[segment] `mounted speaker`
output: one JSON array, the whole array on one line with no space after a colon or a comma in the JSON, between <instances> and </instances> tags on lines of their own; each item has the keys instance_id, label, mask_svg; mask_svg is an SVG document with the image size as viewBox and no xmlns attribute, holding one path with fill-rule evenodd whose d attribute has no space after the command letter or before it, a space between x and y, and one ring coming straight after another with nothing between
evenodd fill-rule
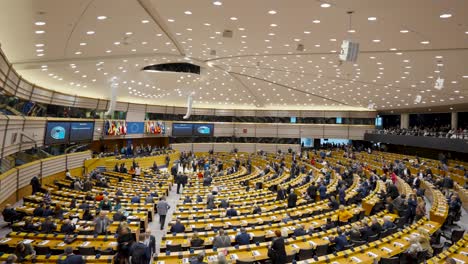
<instances>
[{"instance_id":1,"label":"mounted speaker","mask_svg":"<svg viewBox=\"0 0 468 264\"><path fill-rule=\"evenodd\" d=\"M352 42L348 40L343 40L341 47L341 50L339 55L339 59L342 61L356 62L357 60L358 55L359 51L359 43L355 42Z\"/></svg>"}]
</instances>

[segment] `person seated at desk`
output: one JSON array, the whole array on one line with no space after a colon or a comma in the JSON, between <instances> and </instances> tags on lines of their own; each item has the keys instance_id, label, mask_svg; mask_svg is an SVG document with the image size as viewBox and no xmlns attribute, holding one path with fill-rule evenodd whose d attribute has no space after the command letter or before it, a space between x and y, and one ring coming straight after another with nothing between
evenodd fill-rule
<instances>
[{"instance_id":1,"label":"person seated at desk","mask_svg":"<svg viewBox=\"0 0 468 264\"><path fill-rule=\"evenodd\" d=\"M220 248L228 247L231 246L231 240L229 236L225 234L225 233L224 229L221 228L218 232L219 235L214 238L213 241L213 247Z\"/></svg>"},{"instance_id":2,"label":"person seated at desk","mask_svg":"<svg viewBox=\"0 0 468 264\"><path fill-rule=\"evenodd\" d=\"M73 264L84 264L85 262L82 256L80 255L75 255L73 252L73 248L69 246L68 246L64 249L64 253L59 256L65 256L65 259L63 260L59 260L58 263Z\"/></svg>"},{"instance_id":3,"label":"person seated at desk","mask_svg":"<svg viewBox=\"0 0 468 264\"><path fill-rule=\"evenodd\" d=\"M56 229L57 226L56 225L54 221L52 216L48 216L42 224L41 227L41 232L46 234L53 233Z\"/></svg>"},{"instance_id":4,"label":"person seated at desk","mask_svg":"<svg viewBox=\"0 0 468 264\"><path fill-rule=\"evenodd\" d=\"M452 258L448 257L445 261L444 264L457 264L457 262Z\"/></svg>"},{"instance_id":5,"label":"person seated at desk","mask_svg":"<svg viewBox=\"0 0 468 264\"><path fill-rule=\"evenodd\" d=\"M365 220L360 230L359 230L361 234L361 240L367 241L367 240L370 236L374 235L372 231L367 222L367 220Z\"/></svg>"},{"instance_id":6,"label":"person seated at desk","mask_svg":"<svg viewBox=\"0 0 468 264\"><path fill-rule=\"evenodd\" d=\"M108 196L104 196L103 200L101 202L100 200L99 206L98 206L100 210L110 211L112 208L112 204L109 199Z\"/></svg>"},{"instance_id":7,"label":"person seated at desk","mask_svg":"<svg viewBox=\"0 0 468 264\"><path fill-rule=\"evenodd\" d=\"M207 263L203 261L205 257L205 253L204 252L200 252L196 257L192 257L190 260L190 263L193 264L207 264Z\"/></svg>"},{"instance_id":8,"label":"person seated at desk","mask_svg":"<svg viewBox=\"0 0 468 264\"><path fill-rule=\"evenodd\" d=\"M203 202L203 198L199 195L197 195L196 198L196 202L199 203Z\"/></svg>"},{"instance_id":9,"label":"person seated at desk","mask_svg":"<svg viewBox=\"0 0 468 264\"><path fill-rule=\"evenodd\" d=\"M86 221L91 221L95 218L94 217L90 212L89 208L87 209L85 209L81 218L81 220Z\"/></svg>"},{"instance_id":10,"label":"person seated at desk","mask_svg":"<svg viewBox=\"0 0 468 264\"><path fill-rule=\"evenodd\" d=\"M120 198L116 197L114 200L114 204L115 202L113 209L115 211L117 211L121 209L122 208L122 204L121 203Z\"/></svg>"},{"instance_id":11,"label":"person seated at desk","mask_svg":"<svg viewBox=\"0 0 468 264\"><path fill-rule=\"evenodd\" d=\"M131 198L131 202L132 204L139 203L140 203L140 196L137 194Z\"/></svg>"},{"instance_id":12,"label":"person seated at desk","mask_svg":"<svg viewBox=\"0 0 468 264\"><path fill-rule=\"evenodd\" d=\"M14 253L18 259L18 262L23 262L27 256L34 256L36 253L30 243L27 243L19 242L16 247Z\"/></svg>"},{"instance_id":13,"label":"person seated at desk","mask_svg":"<svg viewBox=\"0 0 468 264\"><path fill-rule=\"evenodd\" d=\"M344 250L347 245L349 245L348 241L346 237L343 232L339 229L338 228L337 234L338 232L338 236L336 237L330 237L329 240L331 243L335 243L335 249L336 251L340 251Z\"/></svg>"},{"instance_id":14,"label":"person seated at desk","mask_svg":"<svg viewBox=\"0 0 468 264\"><path fill-rule=\"evenodd\" d=\"M64 218L63 215L65 211L62 208L60 204L56 204L56 205L54 209L53 214L54 218L58 219L62 219Z\"/></svg>"},{"instance_id":15,"label":"person seated at desk","mask_svg":"<svg viewBox=\"0 0 468 264\"><path fill-rule=\"evenodd\" d=\"M382 227L380 223L378 221L376 217L372 217L371 220L371 225L370 227L374 235L376 234L380 234L381 233L383 228Z\"/></svg>"},{"instance_id":16,"label":"person seated at desk","mask_svg":"<svg viewBox=\"0 0 468 264\"><path fill-rule=\"evenodd\" d=\"M194 231L192 237L189 241L190 243L190 247L199 247L203 246L204 242L204 240L203 239L199 237L198 232Z\"/></svg>"},{"instance_id":17,"label":"person seated at desk","mask_svg":"<svg viewBox=\"0 0 468 264\"><path fill-rule=\"evenodd\" d=\"M222 208L227 209L229 206L229 201L225 199L222 199L218 207L218 208Z\"/></svg>"},{"instance_id":18,"label":"person seated at desk","mask_svg":"<svg viewBox=\"0 0 468 264\"><path fill-rule=\"evenodd\" d=\"M60 229L60 233L69 234L73 233L74 232L76 227L71 222L69 219L64 219Z\"/></svg>"},{"instance_id":19,"label":"person seated at desk","mask_svg":"<svg viewBox=\"0 0 468 264\"><path fill-rule=\"evenodd\" d=\"M239 245L248 245L250 243L251 237L247 232L245 228L241 226L240 233L237 234L235 238L235 242Z\"/></svg>"},{"instance_id":20,"label":"person seated at desk","mask_svg":"<svg viewBox=\"0 0 468 264\"><path fill-rule=\"evenodd\" d=\"M150 194L148 194L145 198L145 204L152 204L154 203L153 196Z\"/></svg>"},{"instance_id":21,"label":"person seated at desk","mask_svg":"<svg viewBox=\"0 0 468 264\"><path fill-rule=\"evenodd\" d=\"M96 194L95 201L99 202L103 200L104 199L104 195L101 191L97 196Z\"/></svg>"},{"instance_id":22,"label":"person seated at desk","mask_svg":"<svg viewBox=\"0 0 468 264\"><path fill-rule=\"evenodd\" d=\"M21 216L18 212L16 212L14 208L12 208L11 204L6 204L6 205L3 211L2 212L3 217L6 222L8 222L12 223L16 221L20 220Z\"/></svg>"},{"instance_id":23,"label":"person seated at desk","mask_svg":"<svg viewBox=\"0 0 468 264\"><path fill-rule=\"evenodd\" d=\"M34 209L33 214L34 217L43 217L44 211L46 206L45 203L43 203L41 204L37 207Z\"/></svg>"},{"instance_id":24,"label":"person seated at desk","mask_svg":"<svg viewBox=\"0 0 468 264\"><path fill-rule=\"evenodd\" d=\"M94 201L94 198L90 192L87 192L85 196L85 200L88 201Z\"/></svg>"},{"instance_id":25,"label":"person seated at desk","mask_svg":"<svg viewBox=\"0 0 468 264\"><path fill-rule=\"evenodd\" d=\"M338 224L341 226L347 224L350 218L351 219L353 217L353 213L352 215L348 210L345 209L344 205L340 205L339 208L338 213L337 211L338 217Z\"/></svg>"},{"instance_id":26,"label":"person seated at desk","mask_svg":"<svg viewBox=\"0 0 468 264\"><path fill-rule=\"evenodd\" d=\"M116 192L115 195L118 196L123 196L123 192L121 188L119 187Z\"/></svg>"},{"instance_id":27,"label":"person seated at desk","mask_svg":"<svg viewBox=\"0 0 468 264\"><path fill-rule=\"evenodd\" d=\"M175 224L172 226L171 227L170 232L173 233L181 233L185 232L185 226L181 223L180 219L177 219Z\"/></svg>"},{"instance_id":28,"label":"person seated at desk","mask_svg":"<svg viewBox=\"0 0 468 264\"><path fill-rule=\"evenodd\" d=\"M76 207L76 199L74 198L72 198L70 202L69 208L71 209L75 209Z\"/></svg>"},{"instance_id":29,"label":"person seated at desk","mask_svg":"<svg viewBox=\"0 0 468 264\"><path fill-rule=\"evenodd\" d=\"M101 235L102 234L104 235L108 233L108 228L112 222L107 216L107 213L103 211L101 211L99 215L94 221L94 230L95 234Z\"/></svg>"},{"instance_id":30,"label":"person seated at desk","mask_svg":"<svg viewBox=\"0 0 468 264\"><path fill-rule=\"evenodd\" d=\"M326 223L323 227L324 231L331 229L335 227L335 225L332 220L331 218L327 218Z\"/></svg>"},{"instance_id":31,"label":"person seated at desk","mask_svg":"<svg viewBox=\"0 0 468 264\"><path fill-rule=\"evenodd\" d=\"M117 211L113 214L113 221L121 222L122 221L126 221L127 219L127 218L124 214L122 209L121 209Z\"/></svg>"},{"instance_id":32,"label":"person seated at desk","mask_svg":"<svg viewBox=\"0 0 468 264\"><path fill-rule=\"evenodd\" d=\"M87 210L88 208L88 211L90 207L87 201L86 200L82 202L78 207L78 209L83 210Z\"/></svg>"},{"instance_id":33,"label":"person seated at desk","mask_svg":"<svg viewBox=\"0 0 468 264\"><path fill-rule=\"evenodd\" d=\"M231 217L238 216L238 212L235 210L233 205L232 205L229 207L231 208L226 211L226 215L227 217Z\"/></svg>"},{"instance_id":34,"label":"person seated at desk","mask_svg":"<svg viewBox=\"0 0 468 264\"><path fill-rule=\"evenodd\" d=\"M24 220L25 223L22 229L25 232L32 232L36 231L37 228L36 227L32 222L32 218L31 217L28 217L24 218Z\"/></svg>"},{"instance_id":35,"label":"person seated at desk","mask_svg":"<svg viewBox=\"0 0 468 264\"><path fill-rule=\"evenodd\" d=\"M328 207L329 206L331 210L337 210L339 208L339 204L336 200L334 196L332 196L329 198L330 202L328 203Z\"/></svg>"},{"instance_id":36,"label":"person seated at desk","mask_svg":"<svg viewBox=\"0 0 468 264\"><path fill-rule=\"evenodd\" d=\"M302 236L306 234L305 228L303 224L298 224L296 228L293 233L293 236L298 237L298 236Z\"/></svg>"},{"instance_id":37,"label":"person seated at desk","mask_svg":"<svg viewBox=\"0 0 468 264\"><path fill-rule=\"evenodd\" d=\"M348 235L351 241L360 241L361 239L361 232L359 230L360 225L359 224L355 224L348 233Z\"/></svg>"},{"instance_id":38,"label":"person seated at desk","mask_svg":"<svg viewBox=\"0 0 468 264\"><path fill-rule=\"evenodd\" d=\"M53 216L54 215L54 211L51 209L49 205L46 205L46 206L43 212L43 217Z\"/></svg>"},{"instance_id":39,"label":"person seated at desk","mask_svg":"<svg viewBox=\"0 0 468 264\"><path fill-rule=\"evenodd\" d=\"M186 196L183 201L183 204L192 203L192 200L190 196Z\"/></svg>"},{"instance_id":40,"label":"person seated at desk","mask_svg":"<svg viewBox=\"0 0 468 264\"><path fill-rule=\"evenodd\" d=\"M262 211L261 207L259 205L255 204L253 210L253 212L251 213L256 214L260 214Z\"/></svg>"},{"instance_id":41,"label":"person seated at desk","mask_svg":"<svg viewBox=\"0 0 468 264\"><path fill-rule=\"evenodd\" d=\"M396 225L391 221L391 217L389 216L384 216L383 218L384 222L382 226L383 229L386 230L391 229L396 227Z\"/></svg>"},{"instance_id":42,"label":"person seated at desk","mask_svg":"<svg viewBox=\"0 0 468 264\"><path fill-rule=\"evenodd\" d=\"M293 220L290 215L289 213L285 213L283 216L282 221L284 223L288 223L288 222Z\"/></svg>"}]
</instances>

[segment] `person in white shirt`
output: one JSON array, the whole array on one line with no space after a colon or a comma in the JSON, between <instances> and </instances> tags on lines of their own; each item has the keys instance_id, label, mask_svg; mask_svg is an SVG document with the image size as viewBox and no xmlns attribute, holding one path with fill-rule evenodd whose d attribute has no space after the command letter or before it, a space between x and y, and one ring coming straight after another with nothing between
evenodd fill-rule
<instances>
[{"instance_id":1,"label":"person in white shirt","mask_svg":"<svg viewBox=\"0 0 468 264\"><path fill-rule=\"evenodd\" d=\"M141 169L138 165L135 169L135 176L140 176L141 174Z\"/></svg>"}]
</instances>

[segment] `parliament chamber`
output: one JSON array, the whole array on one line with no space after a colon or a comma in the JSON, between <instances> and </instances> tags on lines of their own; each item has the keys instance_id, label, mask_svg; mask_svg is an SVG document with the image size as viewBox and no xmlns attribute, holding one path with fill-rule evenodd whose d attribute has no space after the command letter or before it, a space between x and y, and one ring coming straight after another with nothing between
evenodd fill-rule
<instances>
[{"instance_id":1,"label":"parliament chamber","mask_svg":"<svg viewBox=\"0 0 468 264\"><path fill-rule=\"evenodd\" d=\"M181 0L17 0L0 2L0 232L0 263L226 264L281 264L285 263L380 264L407 263L458 264L468 263L468 96L467 47L468 3L464 1L379 1L357 0L348 1L210 0L185 1Z\"/></svg>"}]
</instances>

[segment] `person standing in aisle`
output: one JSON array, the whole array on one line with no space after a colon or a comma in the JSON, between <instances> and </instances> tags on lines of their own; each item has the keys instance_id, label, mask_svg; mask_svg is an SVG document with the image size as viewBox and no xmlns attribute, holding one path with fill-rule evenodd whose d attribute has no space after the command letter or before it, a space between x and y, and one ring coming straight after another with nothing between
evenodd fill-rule
<instances>
[{"instance_id":1,"label":"person standing in aisle","mask_svg":"<svg viewBox=\"0 0 468 264\"><path fill-rule=\"evenodd\" d=\"M160 218L160 229L163 230L164 228L166 216L168 211L170 207L166 200L165 196L164 196L160 198L160 200L157 205L157 213L159 214Z\"/></svg>"}]
</instances>

